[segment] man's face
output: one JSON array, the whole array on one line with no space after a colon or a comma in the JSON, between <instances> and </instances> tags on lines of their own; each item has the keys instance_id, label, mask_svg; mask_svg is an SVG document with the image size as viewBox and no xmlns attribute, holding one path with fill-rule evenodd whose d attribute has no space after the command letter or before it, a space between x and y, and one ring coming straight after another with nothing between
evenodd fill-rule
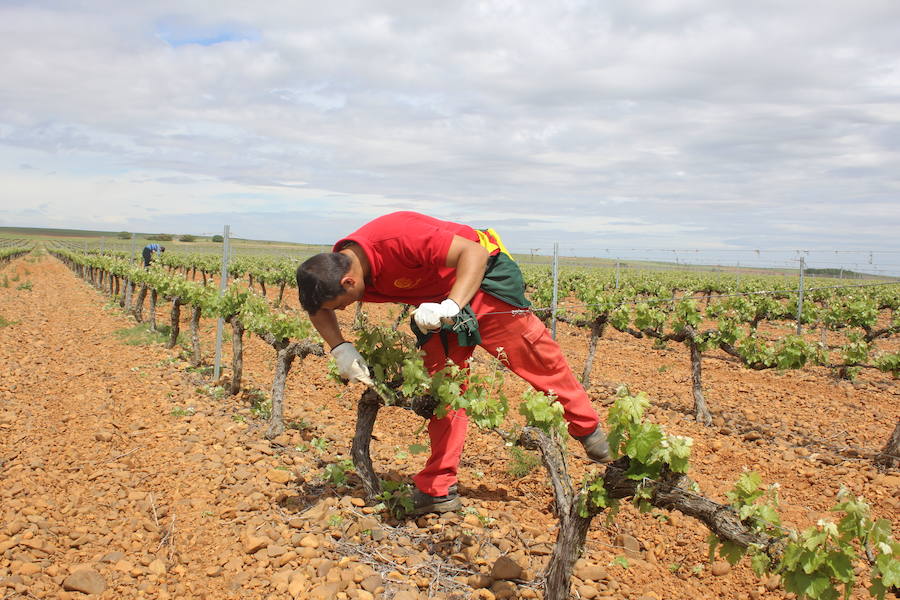
<instances>
[{"instance_id":1,"label":"man's face","mask_svg":"<svg viewBox=\"0 0 900 600\"><path fill-rule=\"evenodd\" d=\"M322 303L322 308L333 310L342 310L361 299L365 290L365 286L362 280L350 277L346 277L340 282L345 291L340 295L332 299Z\"/></svg>"}]
</instances>

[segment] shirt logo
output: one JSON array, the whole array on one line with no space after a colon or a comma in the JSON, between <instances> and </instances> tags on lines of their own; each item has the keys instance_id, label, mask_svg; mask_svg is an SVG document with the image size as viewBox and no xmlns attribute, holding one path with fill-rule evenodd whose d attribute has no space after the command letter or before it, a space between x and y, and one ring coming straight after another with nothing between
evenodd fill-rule
<instances>
[{"instance_id":1,"label":"shirt logo","mask_svg":"<svg viewBox=\"0 0 900 600\"><path fill-rule=\"evenodd\" d=\"M414 280L407 278L398 278L393 283L394 287L401 289L408 289L418 287L422 280L421 278Z\"/></svg>"}]
</instances>

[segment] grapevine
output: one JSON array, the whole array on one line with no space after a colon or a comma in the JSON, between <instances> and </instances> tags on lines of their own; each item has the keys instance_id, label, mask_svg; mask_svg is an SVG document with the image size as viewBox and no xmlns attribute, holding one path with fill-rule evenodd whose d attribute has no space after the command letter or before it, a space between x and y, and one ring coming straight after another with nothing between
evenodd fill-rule
<instances>
[{"instance_id":1,"label":"grapevine","mask_svg":"<svg viewBox=\"0 0 900 600\"><path fill-rule=\"evenodd\" d=\"M557 513L561 521L559 547L572 534L576 546L554 551L547 598L554 598L554 581L566 590L573 560L579 553L578 533L594 515L614 507L619 500L630 497L643 511L650 507L675 508L705 522L716 535L711 551L733 562L748 554L756 572L779 574L786 589L801 598L830 599L849 594L856 581L856 563L869 559L870 593L879 599L900 582L900 550L887 520L872 520L865 502L843 491L834 510L843 514L838 523L823 521L799 533L782 528L777 512L777 487L763 487L758 475L746 472L727 495L727 506L705 499L686 477L691 446L690 439L670 435L656 425L642 421L649 401L643 394L632 395L625 389L620 391L608 415L611 449L617 460L602 474L588 475L577 493L566 495L561 409L554 399L535 392L524 396L519 409L529 423L516 440L528 447L540 449L555 489ZM749 367L785 369L827 363L828 348L789 334L772 343L757 335L761 312L768 319L787 318L793 308L787 292L764 303L719 305L709 302L713 287L693 287L707 293L707 316L715 314L719 320L717 328L698 331L704 315L695 299L674 300L677 287L644 281L633 287L644 300L629 310L619 299L605 303L595 317L660 341L689 341L696 349L729 348ZM376 331L370 327L360 332L359 348L370 361L378 384L377 401L404 407L412 396L428 396L437 416L464 407L479 426L498 430L508 412L508 402L498 394L497 372L482 378L470 376L464 368L451 364L429 375L416 348L394 330ZM290 313L272 312L265 297L245 291L226 294L227 300L212 300L202 286L195 288L159 269L142 270L129 267L122 258L93 255L76 259L84 277L118 295L118 277L147 285L166 298L182 298L247 322L250 329L271 343L283 361L291 339L307 339L311 331L307 322ZM824 306L806 305L800 321L827 323L829 327L863 330L848 332L848 343L839 349L847 368L875 367L896 373L897 354L873 354L872 341L898 324L894 314L888 328L876 331L871 310L894 310L897 304L869 299L851 301L829 313ZM384 490L382 500L403 508L405 502L396 490ZM266 274L257 271L253 276L264 286ZM566 285L583 285L583 277ZM276 370L276 379L287 372Z\"/></svg>"}]
</instances>

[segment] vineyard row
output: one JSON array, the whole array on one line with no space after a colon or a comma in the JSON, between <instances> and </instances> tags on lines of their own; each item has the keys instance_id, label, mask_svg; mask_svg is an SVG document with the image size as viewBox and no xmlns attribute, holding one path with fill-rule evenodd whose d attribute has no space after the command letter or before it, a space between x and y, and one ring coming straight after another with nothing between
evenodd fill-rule
<instances>
[{"instance_id":1,"label":"vineyard row","mask_svg":"<svg viewBox=\"0 0 900 600\"><path fill-rule=\"evenodd\" d=\"M677 510L704 523L714 534L712 549L733 563L748 553L757 573L777 573L786 589L801 598L836 599L843 587L848 594L855 583L855 562L868 559L873 596L881 598L894 586L900 585L900 544L893 539L889 521L869 519L867 505L855 498L843 495L837 508L845 515L838 524L821 523L803 532L786 532L780 525L771 494L751 474L742 478L728 496L731 504L723 505L702 496L686 476L691 440L669 435L642 419L649 400L623 392L616 399L608 419L612 452L618 459L601 474L589 477L579 489L568 479L560 434L561 414L553 400L536 398L522 410L530 426L506 439L540 451L554 491L554 509L561 526L546 575L545 598L557 600L568 596L573 565L581 553L592 519L628 497L641 506ZM211 286L193 283L157 268L138 269L124 261L110 259L101 266L71 252L58 251L53 253L88 281L113 295L140 320L143 301L149 290L151 298L151 318L155 318L155 302L161 297L170 300L174 346L182 304L192 305L192 338L196 339L196 323L202 313L240 323L232 342L238 344L244 329L252 331L271 344L277 355L272 398L273 409L267 436L278 435L283 416L283 385L293 358L322 353L322 345L312 338L309 324L299 316L271 309L266 299L234 284L220 296ZM398 491L383 490L371 464L368 448L375 416L386 395L370 390L362 395L352 453L354 465L364 482L370 500L380 499L390 505ZM420 377L422 369L409 368L418 355L412 348L391 348L389 367L401 370L406 379L397 381L371 353L369 362L386 374L379 383L400 393L394 396L396 405L422 409L422 396L434 395L437 377L431 381L431 391L407 377ZM700 312L692 301L681 301L672 312L672 331L679 331L687 337L670 336L663 341L691 341L696 345ZM632 318L638 333L661 332L666 319L638 309ZM443 390L457 389L457 397L440 399L452 408L474 408L471 396L462 397L457 386L442 386ZM481 414L481 420L500 433L496 420ZM391 328L383 328L380 335L390 336ZM459 373L443 374L441 382ZM231 384L240 379L238 368ZM472 419L479 425L479 414Z\"/></svg>"}]
</instances>

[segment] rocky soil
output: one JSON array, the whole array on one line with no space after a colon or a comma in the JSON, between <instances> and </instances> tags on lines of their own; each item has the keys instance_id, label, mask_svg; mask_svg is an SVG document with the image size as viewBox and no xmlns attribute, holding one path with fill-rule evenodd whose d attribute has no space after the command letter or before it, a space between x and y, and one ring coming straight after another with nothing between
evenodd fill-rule
<instances>
[{"instance_id":1,"label":"rocky soil","mask_svg":"<svg viewBox=\"0 0 900 600\"><path fill-rule=\"evenodd\" d=\"M274 443L263 440L258 405L270 385L275 353L259 339L247 340L244 393L230 398L210 382L206 369L191 370L180 347L169 351L160 343L131 345L121 331L134 327L134 320L51 257L24 257L1 269L10 286L0 288L0 598L211 598L541 598L541 578L555 535L546 474L504 448L497 435L471 430L460 471L461 512L398 522L363 501L361 487L351 472L345 485L323 479L325 467L348 459L360 389L328 382L326 360L312 357L294 366L288 381L286 414L293 427ZM874 470L869 456L883 445L900 416L900 384L881 373L864 372L856 383L839 382L821 367L786 373L748 371L723 356L711 355L704 363L705 392L716 419L713 428L702 427L691 419L690 362L682 346L658 351L648 342L609 331L599 345L590 391L601 414L618 384L647 392L654 401L651 418L695 440L691 474L707 496L721 500L743 470L758 469L765 481L781 483L781 514L789 527L802 528L828 517L841 485L868 498L874 515L900 525L900 473ZM628 505L611 521L596 519L573 583L573 597L631 599L784 598L775 580L758 580L745 564L708 563L704 527L681 514L657 511L642 515ZM382 477L406 481L426 460L409 445L427 443L421 419L397 408L380 413L372 453ZM560 341L576 373L581 373L588 332L560 325ZM203 348L210 364L215 322L203 320ZM589 467L572 444L571 475L578 480ZM505 389L515 399L523 385L510 376ZM389 318L391 307L371 307L372 318ZM158 307L159 323L168 320L168 306ZM474 368L487 368L486 355L480 354ZM860 585L852 597L868 597Z\"/></svg>"}]
</instances>

